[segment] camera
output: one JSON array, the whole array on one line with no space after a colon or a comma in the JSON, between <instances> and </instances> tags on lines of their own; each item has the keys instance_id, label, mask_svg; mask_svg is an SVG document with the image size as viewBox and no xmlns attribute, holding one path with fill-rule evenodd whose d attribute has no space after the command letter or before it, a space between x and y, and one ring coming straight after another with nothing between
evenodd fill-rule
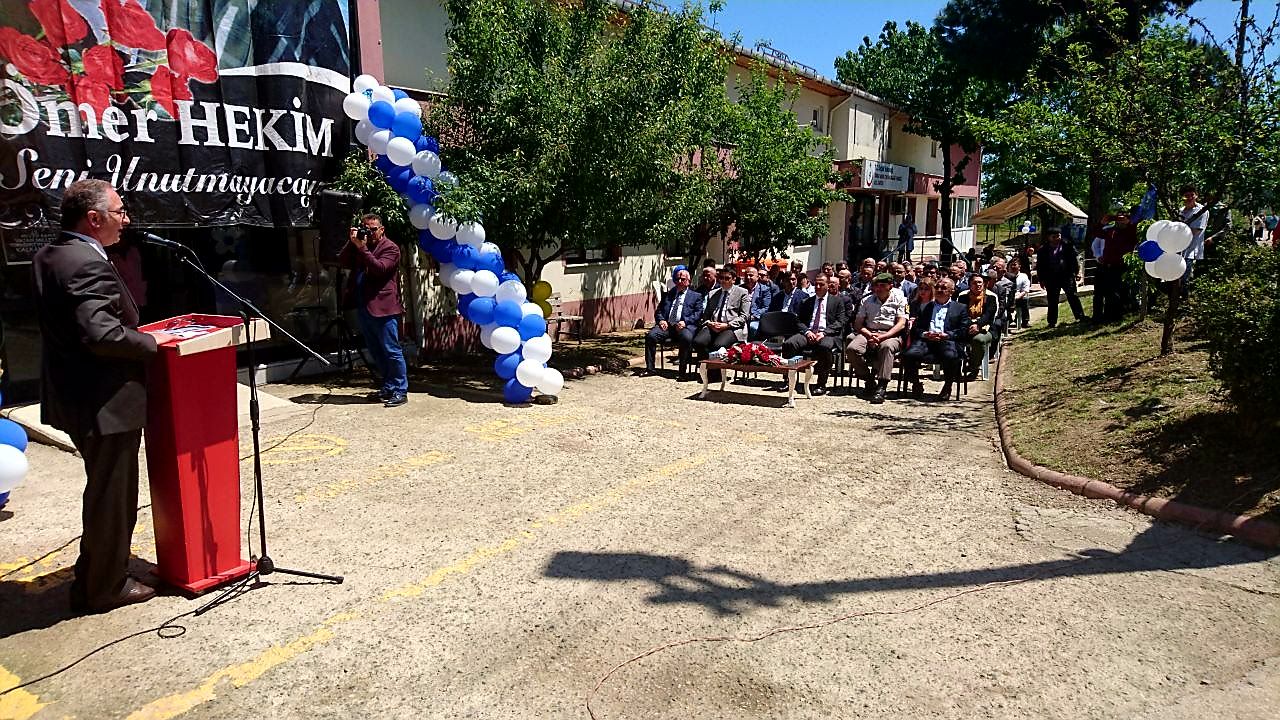
<instances>
[{"instance_id":1,"label":"camera","mask_svg":"<svg viewBox=\"0 0 1280 720\"><path fill-rule=\"evenodd\" d=\"M356 228L356 237L362 241L367 242L372 236L372 231L368 228L361 226Z\"/></svg>"}]
</instances>

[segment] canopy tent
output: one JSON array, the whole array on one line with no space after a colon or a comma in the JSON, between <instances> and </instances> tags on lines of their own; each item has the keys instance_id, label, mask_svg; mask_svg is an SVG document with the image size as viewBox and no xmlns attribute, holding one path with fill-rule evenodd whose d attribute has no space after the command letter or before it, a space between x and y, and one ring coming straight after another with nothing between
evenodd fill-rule
<instances>
[{"instance_id":1,"label":"canopy tent","mask_svg":"<svg viewBox=\"0 0 1280 720\"><path fill-rule=\"evenodd\" d=\"M1073 224L1086 224L1087 214L1067 199L1061 193L1032 187L1030 205L1025 191L1005 199L978 212L973 219L974 224L993 225L1002 224L1014 217L1036 207L1047 205L1070 218Z\"/></svg>"}]
</instances>

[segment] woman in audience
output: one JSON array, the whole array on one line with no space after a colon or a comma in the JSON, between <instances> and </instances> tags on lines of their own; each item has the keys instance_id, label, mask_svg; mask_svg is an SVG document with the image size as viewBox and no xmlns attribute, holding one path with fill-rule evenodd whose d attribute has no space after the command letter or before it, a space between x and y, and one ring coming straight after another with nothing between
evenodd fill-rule
<instances>
[{"instance_id":1,"label":"woman in audience","mask_svg":"<svg viewBox=\"0 0 1280 720\"><path fill-rule=\"evenodd\" d=\"M961 304L967 306L971 321L968 330L969 339L968 350L968 373L971 378L976 376L983 358L986 354L993 339L991 327L996 317L999 305L999 301L995 293L986 288L986 279L983 275L975 273L970 278L968 291L960 295L957 301Z\"/></svg>"},{"instance_id":2,"label":"woman in audience","mask_svg":"<svg viewBox=\"0 0 1280 720\"><path fill-rule=\"evenodd\" d=\"M909 299L909 307L908 330L916 317L924 306L933 301L934 297L935 278L923 277L914 292L913 297Z\"/></svg>"}]
</instances>

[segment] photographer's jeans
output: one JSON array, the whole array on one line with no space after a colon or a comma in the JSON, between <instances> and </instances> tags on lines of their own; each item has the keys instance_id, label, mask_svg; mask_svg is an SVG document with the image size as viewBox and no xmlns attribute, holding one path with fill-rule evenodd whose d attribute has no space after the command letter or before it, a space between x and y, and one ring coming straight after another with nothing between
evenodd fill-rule
<instances>
[{"instance_id":1,"label":"photographer's jeans","mask_svg":"<svg viewBox=\"0 0 1280 720\"><path fill-rule=\"evenodd\" d=\"M382 393L389 396L407 394L407 369L402 349L399 341L398 324L398 316L374 317L362 307L357 310L358 321L368 349L382 377Z\"/></svg>"}]
</instances>

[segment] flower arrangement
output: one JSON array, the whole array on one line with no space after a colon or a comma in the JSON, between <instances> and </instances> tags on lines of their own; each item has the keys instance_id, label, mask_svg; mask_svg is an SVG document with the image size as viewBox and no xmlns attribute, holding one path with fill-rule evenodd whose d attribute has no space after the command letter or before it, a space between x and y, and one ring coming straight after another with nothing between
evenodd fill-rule
<instances>
[{"instance_id":1,"label":"flower arrangement","mask_svg":"<svg viewBox=\"0 0 1280 720\"><path fill-rule=\"evenodd\" d=\"M189 82L214 83L218 77L218 59L214 51L182 27L162 32L153 17L135 0L99 0L97 7L84 12L85 3L72 4L67 0L31 0L27 6L42 30L33 37L11 27L0 27L0 58L7 62L7 73L24 78L29 85L47 86L54 94L94 108L99 114L113 103L134 103L143 107L159 105L171 118L177 118L176 101L193 99Z\"/></svg>"}]
</instances>

